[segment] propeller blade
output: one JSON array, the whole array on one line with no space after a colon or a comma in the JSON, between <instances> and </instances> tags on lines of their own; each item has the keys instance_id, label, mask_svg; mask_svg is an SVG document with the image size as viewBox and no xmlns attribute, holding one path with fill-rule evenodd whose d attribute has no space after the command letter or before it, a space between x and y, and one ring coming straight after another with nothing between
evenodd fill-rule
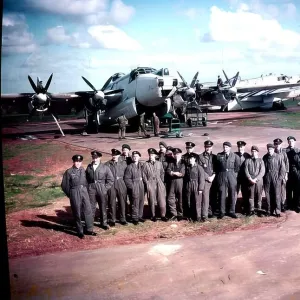
<instances>
[{"instance_id":1,"label":"propeller blade","mask_svg":"<svg viewBox=\"0 0 300 300\"><path fill-rule=\"evenodd\" d=\"M196 81L199 73L198 71L193 78L193 79L190 86L192 88L194 88L195 84Z\"/></svg>"},{"instance_id":2,"label":"propeller blade","mask_svg":"<svg viewBox=\"0 0 300 300\"><path fill-rule=\"evenodd\" d=\"M82 76L83 80L92 88L94 92L97 92L97 90L86 78Z\"/></svg>"},{"instance_id":3,"label":"propeller blade","mask_svg":"<svg viewBox=\"0 0 300 300\"><path fill-rule=\"evenodd\" d=\"M111 76L105 83L103 87L102 86L101 91L104 91L110 82L113 76Z\"/></svg>"},{"instance_id":4,"label":"propeller blade","mask_svg":"<svg viewBox=\"0 0 300 300\"><path fill-rule=\"evenodd\" d=\"M46 93L50 85L53 75L53 73L52 73L49 78L44 89L45 90L45 94Z\"/></svg>"},{"instance_id":5,"label":"propeller blade","mask_svg":"<svg viewBox=\"0 0 300 300\"><path fill-rule=\"evenodd\" d=\"M168 98L172 97L175 93L177 89L176 87L173 87L169 94L168 94L167 98Z\"/></svg>"},{"instance_id":6,"label":"propeller blade","mask_svg":"<svg viewBox=\"0 0 300 300\"><path fill-rule=\"evenodd\" d=\"M235 97L235 99L243 111L243 107L241 103L238 98L239 97Z\"/></svg>"},{"instance_id":7,"label":"propeller blade","mask_svg":"<svg viewBox=\"0 0 300 300\"><path fill-rule=\"evenodd\" d=\"M233 80L232 84L233 88L236 84L239 76L239 72L237 72L237 73Z\"/></svg>"},{"instance_id":8,"label":"propeller blade","mask_svg":"<svg viewBox=\"0 0 300 300\"><path fill-rule=\"evenodd\" d=\"M231 84L224 70L222 70L224 75L226 79L226 81L231 87Z\"/></svg>"},{"instance_id":9,"label":"propeller blade","mask_svg":"<svg viewBox=\"0 0 300 300\"><path fill-rule=\"evenodd\" d=\"M112 90L104 92L105 95L109 95L119 93L124 91L124 89L120 89L116 90Z\"/></svg>"},{"instance_id":10,"label":"propeller blade","mask_svg":"<svg viewBox=\"0 0 300 300\"><path fill-rule=\"evenodd\" d=\"M185 86L186 87L190 88L190 86L188 84L179 72L177 71L178 74L183 82Z\"/></svg>"},{"instance_id":11,"label":"propeller blade","mask_svg":"<svg viewBox=\"0 0 300 300\"><path fill-rule=\"evenodd\" d=\"M30 76L31 75L28 75L28 79L32 87L36 94L37 93L38 95L39 92L34 82Z\"/></svg>"}]
</instances>

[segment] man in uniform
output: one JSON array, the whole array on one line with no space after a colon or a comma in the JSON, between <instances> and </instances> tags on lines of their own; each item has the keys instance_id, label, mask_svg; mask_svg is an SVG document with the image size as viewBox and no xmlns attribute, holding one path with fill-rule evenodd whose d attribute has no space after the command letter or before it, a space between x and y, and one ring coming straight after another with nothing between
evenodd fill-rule
<instances>
[{"instance_id":1,"label":"man in uniform","mask_svg":"<svg viewBox=\"0 0 300 300\"><path fill-rule=\"evenodd\" d=\"M260 216L261 207L262 203L263 179L265 172L265 166L263 160L258 156L259 150L257 146L251 146L251 158L247 158L245 161L245 175L248 181L241 184L246 186L243 188L248 190L247 194L247 198L249 207L249 214L250 216L255 214L255 207L258 211L258 215Z\"/></svg>"},{"instance_id":2,"label":"man in uniform","mask_svg":"<svg viewBox=\"0 0 300 300\"><path fill-rule=\"evenodd\" d=\"M132 213L131 215L133 224L136 225L140 222L144 222L143 216L144 202L144 184L142 178L142 172L143 166L141 162L139 161L141 156L140 152L136 151L132 151L132 158L133 162L125 168L124 181L127 187L128 192L132 209L131 208Z\"/></svg>"},{"instance_id":3,"label":"man in uniform","mask_svg":"<svg viewBox=\"0 0 300 300\"><path fill-rule=\"evenodd\" d=\"M164 164L165 160L165 156L167 148L168 147L165 142L161 141L160 143L159 141L159 148L158 157L157 157L159 161L163 164Z\"/></svg>"},{"instance_id":4,"label":"man in uniform","mask_svg":"<svg viewBox=\"0 0 300 300\"><path fill-rule=\"evenodd\" d=\"M108 194L110 213L111 226L115 226L116 218L116 198L118 201L118 205L120 216L120 223L123 225L127 225L126 218L126 206L127 192L127 188L123 179L125 170L127 166L126 162L119 159L121 152L116 149L111 149L112 159L105 164L110 168L114 178L114 183L112 187L108 190Z\"/></svg>"},{"instance_id":5,"label":"man in uniform","mask_svg":"<svg viewBox=\"0 0 300 300\"><path fill-rule=\"evenodd\" d=\"M124 114L123 114L115 120L117 121L117 122L119 126L119 140L127 138L126 137L126 126L128 123L128 121Z\"/></svg>"},{"instance_id":6,"label":"man in uniform","mask_svg":"<svg viewBox=\"0 0 300 300\"><path fill-rule=\"evenodd\" d=\"M157 138L159 136L160 128L160 121L155 112L153 112L153 124L154 130L154 134Z\"/></svg>"},{"instance_id":7,"label":"man in uniform","mask_svg":"<svg viewBox=\"0 0 300 300\"><path fill-rule=\"evenodd\" d=\"M153 148L148 148L149 159L144 163L142 175L144 183L146 187L148 201L151 211L151 220L155 222L156 221L155 210L156 201L159 207L162 221L167 221L166 216L166 191L164 183L164 170L163 166L161 162L156 160L157 151Z\"/></svg>"},{"instance_id":8,"label":"man in uniform","mask_svg":"<svg viewBox=\"0 0 300 300\"><path fill-rule=\"evenodd\" d=\"M76 227L79 238L84 239L84 234L83 227L81 221L81 210L83 207L83 213L85 218L86 228L86 234L89 235L96 236L97 234L93 232L93 216L89 196L87 190L87 183L85 171L82 166L83 156L79 155L74 155L72 158L73 162L73 166L65 171L64 175L62 180L61 187L63 191L67 196L70 200L71 207L72 213L76 223Z\"/></svg>"},{"instance_id":9,"label":"man in uniform","mask_svg":"<svg viewBox=\"0 0 300 300\"><path fill-rule=\"evenodd\" d=\"M105 230L109 229L107 222L107 211L106 213L107 205L107 192L112 186L114 182L114 178L108 166L102 163L101 162L102 153L98 151L91 151L92 159L92 163L89 164L86 170L86 175L89 186L88 187L88 191L91 203L93 215L95 218L96 206L98 201L100 213L100 226Z\"/></svg>"},{"instance_id":10,"label":"man in uniform","mask_svg":"<svg viewBox=\"0 0 300 300\"><path fill-rule=\"evenodd\" d=\"M194 153L194 149L195 145L193 142L187 142L185 143L186 145L186 153L182 155L182 158L187 166L189 163L189 154L193 153L195 154L196 161L198 164L199 160L199 155L195 153Z\"/></svg>"},{"instance_id":11,"label":"man in uniform","mask_svg":"<svg viewBox=\"0 0 300 300\"><path fill-rule=\"evenodd\" d=\"M194 152L189 155L189 162L186 168L184 180L184 186L183 191L184 191L186 214L189 220L201 221L201 199L205 184L205 177L203 168L198 164L196 162L197 156Z\"/></svg>"},{"instance_id":12,"label":"man in uniform","mask_svg":"<svg viewBox=\"0 0 300 300\"><path fill-rule=\"evenodd\" d=\"M147 138L151 136L147 133L145 126L145 113L142 114L141 114L139 118L140 118L139 121L138 135L139 137L141 136L141 132L143 132L145 138L146 136Z\"/></svg>"},{"instance_id":13,"label":"man in uniform","mask_svg":"<svg viewBox=\"0 0 300 300\"><path fill-rule=\"evenodd\" d=\"M284 161L281 155L275 153L275 146L272 144L267 144L267 149L268 153L263 156L263 160L265 165L265 175L263 180L264 182L264 188L267 204L267 217L274 213L276 217L280 217L281 207L281 201L280 197L281 193L281 187L282 181L286 174Z\"/></svg>"},{"instance_id":14,"label":"man in uniform","mask_svg":"<svg viewBox=\"0 0 300 300\"><path fill-rule=\"evenodd\" d=\"M123 144L122 147L122 153L119 158L121 161L125 161L127 164L128 166L132 161L132 157L130 155L131 147L127 144Z\"/></svg>"},{"instance_id":15,"label":"man in uniform","mask_svg":"<svg viewBox=\"0 0 300 300\"><path fill-rule=\"evenodd\" d=\"M246 142L242 141L238 141L237 144L238 151L234 153L240 158L241 164L238 174L237 181L237 194L238 196L240 189L242 194L242 199L240 207L241 212L248 213L246 207L248 207L248 203L247 196L248 190L247 186L248 180L246 177L245 172L245 161L247 158L251 158L251 155L245 151Z\"/></svg>"},{"instance_id":16,"label":"man in uniform","mask_svg":"<svg viewBox=\"0 0 300 300\"><path fill-rule=\"evenodd\" d=\"M240 158L234 153L230 151L232 146L230 142L223 142L223 152L217 154L216 165L216 171L215 169L218 190L220 199L220 213L219 218L221 219L225 216L226 210L226 195L228 190L229 216L233 218L237 218L235 212L235 208L237 193L236 194L237 186L237 175L240 168Z\"/></svg>"},{"instance_id":17,"label":"man in uniform","mask_svg":"<svg viewBox=\"0 0 300 300\"><path fill-rule=\"evenodd\" d=\"M210 210L212 215L212 211L215 206L215 202L210 204L210 192L212 184L213 181L215 177L214 166L216 163L216 155L212 153L213 142L209 140L208 140L204 142L204 146L205 150L203 153L199 155L199 162L202 167L203 167L205 176L205 183L203 192L202 196L201 207L201 213L202 213L201 217L203 222L207 221L209 210L209 206L212 206ZM216 201L216 199L211 199L212 201Z\"/></svg>"},{"instance_id":18,"label":"man in uniform","mask_svg":"<svg viewBox=\"0 0 300 300\"><path fill-rule=\"evenodd\" d=\"M182 160L182 153L181 149L177 148L173 148L174 157L173 162L168 163L166 171L166 178L167 200L171 220L177 219L178 221L182 220L183 216L183 201L182 203L183 195L183 178L185 174L185 164Z\"/></svg>"},{"instance_id":19,"label":"man in uniform","mask_svg":"<svg viewBox=\"0 0 300 300\"><path fill-rule=\"evenodd\" d=\"M217 83L217 87L220 92L222 85L223 87L223 81L221 77L220 76L219 74L218 76Z\"/></svg>"},{"instance_id":20,"label":"man in uniform","mask_svg":"<svg viewBox=\"0 0 300 300\"><path fill-rule=\"evenodd\" d=\"M289 169L289 163L287 155L285 151L283 151L282 147L282 143L283 141L279 138L278 138L273 141L275 148L275 153L276 153L282 156L285 166L286 172L285 176L283 179L281 186L281 191L280 195L281 201L281 211L283 212L285 211L286 193L286 185L288 177Z\"/></svg>"},{"instance_id":21,"label":"man in uniform","mask_svg":"<svg viewBox=\"0 0 300 300\"><path fill-rule=\"evenodd\" d=\"M200 85L199 80L196 80L195 89L196 95L196 99L199 101L201 97L201 83Z\"/></svg>"},{"instance_id":22,"label":"man in uniform","mask_svg":"<svg viewBox=\"0 0 300 300\"><path fill-rule=\"evenodd\" d=\"M287 191L287 209L295 210L296 212L300 212L296 207L297 199L297 185L299 185L298 176L298 171L296 167L296 163L295 158L299 152L299 148L295 147L296 138L292 136L288 136L287 139L289 145L285 150L286 153L288 158L289 164L289 169L287 185L286 187Z\"/></svg>"}]
</instances>

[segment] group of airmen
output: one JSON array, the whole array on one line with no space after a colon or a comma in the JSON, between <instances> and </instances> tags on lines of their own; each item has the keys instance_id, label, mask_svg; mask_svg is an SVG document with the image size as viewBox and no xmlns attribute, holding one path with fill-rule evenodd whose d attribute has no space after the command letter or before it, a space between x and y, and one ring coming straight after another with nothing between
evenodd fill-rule
<instances>
[{"instance_id":1,"label":"group of airmen","mask_svg":"<svg viewBox=\"0 0 300 300\"><path fill-rule=\"evenodd\" d=\"M267 144L267 153L260 158L258 146L253 145L250 153L245 152L246 141L237 141L237 152L232 151L232 144L227 141L223 143L223 151L216 155L212 153L214 143L210 140L204 141L204 151L200 154L194 153L195 143L186 141L186 151L184 155L181 149L168 146L163 141L159 143L159 151L153 148L148 149L148 159L142 163L140 151L132 151L130 156L131 147L127 144L122 145L122 151L111 149L111 159L105 163L101 162L102 153L98 151L91 151L92 161L85 170L82 166L83 155L76 155L72 156L73 166L64 173L61 186L63 191L70 199L72 212L75 219L78 236L83 239L85 235L97 235L93 230L97 202L100 210L100 227L106 230L115 225L117 220L123 225L127 225L129 221L136 225L144 221L144 202L146 194L152 221L156 223L158 215L162 221L186 219L192 221L205 222L210 218L217 217L221 219L226 215L233 218L237 218L236 212L237 196L241 190L242 196L240 211L244 214L249 215L268 216L272 215L279 217L287 209L300 213L300 152L295 146L296 138L288 136L288 148L282 149L282 139L277 138L271 143ZM264 189L266 200L266 207L262 210L262 195ZM81 219L84 215L86 227L84 231Z\"/></svg>"}]
</instances>

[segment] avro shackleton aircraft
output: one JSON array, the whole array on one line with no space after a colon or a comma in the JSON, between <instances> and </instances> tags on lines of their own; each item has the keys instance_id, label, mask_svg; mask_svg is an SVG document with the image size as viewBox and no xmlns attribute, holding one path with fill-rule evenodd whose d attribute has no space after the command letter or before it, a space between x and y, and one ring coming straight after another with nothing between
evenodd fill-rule
<instances>
[{"instance_id":1,"label":"avro shackleton aircraft","mask_svg":"<svg viewBox=\"0 0 300 300\"><path fill-rule=\"evenodd\" d=\"M231 79L228 78L224 70L223 71L226 80L222 87L212 86L205 86L201 88L201 96L200 103L216 103L218 98L221 101L227 101L226 105L215 105L220 107L222 111L229 111L260 108L261 109L271 109L276 102L281 103L282 100L293 96L300 92L300 82L296 83L271 82L269 84L245 85L239 79L239 72Z\"/></svg>"},{"instance_id":2,"label":"avro shackleton aircraft","mask_svg":"<svg viewBox=\"0 0 300 300\"><path fill-rule=\"evenodd\" d=\"M54 94L48 93L53 74L49 78L44 89L41 81L37 79L37 85L33 82L32 78L28 76L29 81L35 93L30 93L1 95L1 102L2 110L9 106L16 106L24 112L24 108L29 114L29 119L35 112L42 113L50 112L59 127L55 113L58 114L63 111L70 111L74 107L77 113L83 111L87 124L87 130L98 129L100 125L111 124L116 123L116 119L120 116L124 114L126 118L134 123L143 112L150 117L154 111L158 116L162 116L169 112L173 112L177 108L182 108L186 107L187 103L195 100L195 92L193 88L199 72L197 72L190 85L185 81L178 71L179 78L175 76L171 76L167 68L163 68L159 70L147 67L138 67L126 75L122 73L116 73L109 78L101 89L96 89L92 83L82 76L82 78L92 90L90 91L80 91L72 93ZM227 100L221 104L224 105L228 102Z\"/></svg>"}]
</instances>

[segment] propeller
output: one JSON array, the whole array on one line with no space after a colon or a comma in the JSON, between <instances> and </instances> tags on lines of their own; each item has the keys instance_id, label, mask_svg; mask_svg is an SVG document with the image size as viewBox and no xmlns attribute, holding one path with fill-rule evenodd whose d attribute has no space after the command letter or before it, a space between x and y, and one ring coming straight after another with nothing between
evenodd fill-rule
<instances>
[{"instance_id":1,"label":"propeller","mask_svg":"<svg viewBox=\"0 0 300 300\"><path fill-rule=\"evenodd\" d=\"M236 100L238 104L241 108L243 111L243 107L239 99L238 98L237 94L237 90L235 86L237 82L239 74L239 72L238 71L234 78L233 79L232 84L231 82L228 78L224 70L222 70L226 79L226 80L228 83L230 87L228 90L228 91L231 95L235 95L233 96L235 100Z\"/></svg>"}]
</instances>

